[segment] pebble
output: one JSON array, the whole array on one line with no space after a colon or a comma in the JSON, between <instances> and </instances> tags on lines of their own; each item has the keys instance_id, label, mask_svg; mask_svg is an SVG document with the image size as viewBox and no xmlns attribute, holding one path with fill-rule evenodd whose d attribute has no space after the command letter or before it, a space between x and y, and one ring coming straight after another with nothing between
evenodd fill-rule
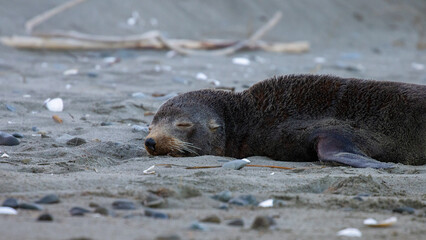
<instances>
[{"instance_id":1,"label":"pebble","mask_svg":"<svg viewBox=\"0 0 426 240\"><path fill-rule=\"evenodd\" d=\"M78 207L74 207L69 210L69 211L72 216L84 216L84 214L89 213L90 213L90 211L84 208Z\"/></svg>"},{"instance_id":2,"label":"pebble","mask_svg":"<svg viewBox=\"0 0 426 240\"><path fill-rule=\"evenodd\" d=\"M96 213L106 216L111 216L113 215L111 211L108 209L104 207L97 207L94 212L95 213Z\"/></svg>"},{"instance_id":3,"label":"pebble","mask_svg":"<svg viewBox=\"0 0 426 240\"><path fill-rule=\"evenodd\" d=\"M227 203L241 206L254 205L254 206L258 205L258 203L256 199L253 195L242 195L240 196L232 199Z\"/></svg>"},{"instance_id":4,"label":"pebble","mask_svg":"<svg viewBox=\"0 0 426 240\"><path fill-rule=\"evenodd\" d=\"M157 208L164 207L166 203L164 199L154 194L149 194L148 196L143 203L145 207Z\"/></svg>"},{"instance_id":5,"label":"pebble","mask_svg":"<svg viewBox=\"0 0 426 240\"><path fill-rule=\"evenodd\" d=\"M98 77L98 74L94 72L88 72L87 75L89 77L94 78Z\"/></svg>"},{"instance_id":6,"label":"pebble","mask_svg":"<svg viewBox=\"0 0 426 240\"><path fill-rule=\"evenodd\" d=\"M173 234L172 235L168 235L160 236L156 237L155 240L179 240L181 239L179 235Z\"/></svg>"},{"instance_id":7,"label":"pebble","mask_svg":"<svg viewBox=\"0 0 426 240\"><path fill-rule=\"evenodd\" d=\"M400 213L401 214L405 213L410 214L414 214L416 210L414 208L406 206L402 206L404 207L398 207L392 210L392 212Z\"/></svg>"},{"instance_id":8,"label":"pebble","mask_svg":"<svg viewBox=\"0 0 426 240\"><path fill-rule=\"evenodd\" d=\"M272 226L276 225L275 221L272 217L266 216L257 216L252 224L251 228L254 229L258 229L256 230L263 229L268 229Z\"/></svg>"},{"instance_id":9,"label":"pebble","mask_svg":"<svg viewBox=\"0 0 426 240\"><path fill-rule=\"evenodd\" d=\"M364 201L364 199L360 196L356 196L352 198L359 201Z\"/></svg>"},{"instance_id":10,"label":"pebble","mask_svg":"<svg viewBox=\"0 0 426 240\"><path fill-rule=\"evenodd\" d=\"M48 98L44 103L47 109L52 112L62 112L63 110L63 100L60 98L56 98L52 99Z\"/></svg>"},{"instance_id":11,"label":"pebble","mask_svg":"<svg viewBox=\"0 0 426 240\"><path fill-rule=\"evenodd\" d=\"M60 124L64 122L63 121L58 115L53 115L52 118L55 122Z\"/></svg>"},{"instance_id":12,"label":"pebble","mask_svg":"<svg viewBox=\"0 0 426 240\"><path fill-rule=\"evenodd\" d=\"M352 64L348 64L339 62L334 66L338 69L340 69L352 72L361 72L365 70L365 67L363 65L359 64L354 65Z\"/></svg>"},{"instance_id":13,"label":"pebble","mask_svg":"<svg viewBox=\"0 0 426 240\"><path fill-rule=\"evenodd\" d=\"M53 216L47 213L43 213L45 214L41 214L37 219L39 221L53 221Z\"/></svg>"},{"instance_id":14,"label":"pebble","mask_svg":"<svg viewBox=\"0 0 426 240\"><path fill-rule=\"evenodd\" d=\"M202 219L201 222L214 223L220 224L221 222L220 218L216 215L211 215L209 216L208 216Z\"/></svg>"},{"instance_id":15,"label":"pebble","mask_svg":"<svg viewBox=\"0 0 426 240\"><path fill-rule=\"evenodd\" d=\"M79 73L78 69L67 69L69 70L65 70L63 73L63 75L67 76L72 75L77 75Z\"/></svg>"},{"instance_id":16,"label":"pebble","mask_svg":"<svg viewBox=\"0 0 426 240\"><path fill-rule=\"evenodd\" d=\"M0 145L11 146L17 145L21 142L19 140L12 135L4 132L0 132Z\"/></svg>"},{"instance_id":17,"label":"pebble","mask_svg":"<svg viewBox=\"0 0 426 240\"><path fill-rule=\"evenodd\" d=\"M228 202L232 197L232 193L228 190L224 190L226 191L223 191L217 194L212 196L213 199L224 202Z\"/></svg>"},{"instance_id":18,"label":"pebble","mask_svg":"<svg viewBox=\"0 0 426 240\"><path fill-rule=\"evenodd\" d=\"M112 203L113 208L119 210L132 210L136 209L136 207L134 203L130 201L122 200L117 200Z\"/></svg>"},{"instance_id":19,"label":"pebble","mask_svg":"<svg viewBox=\"0 0 426 240\"><path fill-rule=\"evenodd\" d=\"M207 231L208 230L207 226L204 225L198 222L195 222L191 224L189 228L191 230L203 231Z\"/></svg>"},{"instance_id":20,"label":"pebble","mask_svg":"<svg viewBox=\"0 0 426 240\"><path fill-rule=\"evenodd\" d=\"M75 137L71 139L66 142L67 145L72 146L79 146L86 143L86 140L82 138L76 137Z\"/></svg>"},{"instance_id":21,"label":"pebble","mask_svg":"<svg viewBox=\"0 0 426 240\"><path fill-rule=\"evenodd\" d=\"M260 202L258 206L261 207L267 208L268 207L273 207L274 205L274 199L268 199L266 200L265 200L261 202Z\"/></svg>"},{"instance_id":22,"label":"pebble","mask_svg":"<svg viewBox=\"0 0 426 240\"><path fill-rule=\"evenodd\" d=\"M107 126L114 125L110 122L101 122L101 124L99 125L103 126Z\"/></svg>"},{"instance_id":23,"label":"pebble","mask_svg":"<svg viewBox=\"0 0 426 240\"><path fill-rule=\"evenodd\" d=\"M5 206L4 207L0 207L0 215L17 215L17 211L13 208Z\"/></svg>"},{"instance_id":24,"label":"pebble","mask_svg":"<svg viewBox=\"0 0 426 240\"><path fill-rule=\"evenodd\" d=\"M167 219L170 217L166 214L155 210L149 209L145 209L144 213L145 213L146 216L160 219Z\"/></svg>"},{"instance_id":25,"label":"pebble","mask_svg":"<svg viewBox=\"0 0 426 240\"><path fill-rule=\"evenodd\" d=\"M55 194L51 194L44 196L44 197L34 203L41 204L52 204L59 203L60 201L59 197Z\"/></svg>"},{"instance_id":26,"label":"pebble","mask_svg":"<svg viewBox=\"0 0 426 240\"><path fill-rule=\"evenodd\" d=\"M12 136L14 136L16 138L23 138L23 134L19 133L13 133Z\"/></svg>"},{"instance_id":27,"label":"pebble","mask_svg":"<svg viewBox=\"0 0 426 240\"><path fill-rule=\"evenodd\" d=\"M17 208L19 205L17 199L13 198L8 198L3 202L2 206L6 207Z\"/></svg>"},{"instance_id":28,"label":"pebble","mask_svg":"<svg viewBox=\"0 0 426 240\"><path fill-rule=\"evenodd\" d=\"M233 226L238 226L243 227L244 225L244 221L242 219L238 218L239 219L235 219L228 222L228 225Z\"/></svg>"},{"instance_id":29,"label":"pebble","mask_svg":"<svg viewBox=\"0 0 426 240\"><path fill-rule=\"evenodd\" d=\"M35 126L33 126L32 129L32 131L37 132L40 130Z\"/></svg>"},{"instance_id":30,"label":"pebble","mask_svg":"<svg viewBox=\"0 0 426 240\"><path fill-rule=\"evenodd\" d=\"M224 164L223 164L222 168L226 169L239 170L249 163L251 162L247 159L242 159L240 160L235 160L228 162Z\"/></svg>"},{"instance_id":31,"label":"pebble","mask_svg":"<svg viewBox=\"0 0 426 240\"><path fill-rule=\"evenodd\" d=\"M199 80L207 80L208 79L207 75L201 72L200 72L196 74L196 78Z\"/></svg>"},{"instance_id":32,"label":"pebble","mask_svg":"<svg viewBox=\"0 0 426 240\"><path fill-rule=\"evenodd\" d=\"M217 208L221 210L227 210L225 211L229 210L229 205L227 204L222 204Z\"/></svg>"},{"instance_id":33,"label":"pebble","mask_svg":"<svg viewBox=\"0 0 426 240\"><path fill-rule=\"evenodd\" d=\"M16 112L16 108L14 106L6 104L6 109L12 112Z\"/></svg>"},{"instance_id":34,"label":"pebble","mask_svg":"<svg viewBox=\"0 0 426 240\"><path fill-rule=\"evenodd\" d=\"M43 210L43 207L39 205L31 203L20 203L18 206L18 208L29 210L35 210L39 211Z\"/></svg>"},{"instance_id":35,"label":"pebble","mask_svg":"<svg viewBox=\"0 0 426 240\"><path fill-rule=\"evenodd\" d=\"M362 235L361 231L359 229L353 228L348 228L341 230L337 232L337 236L354 237L361 237Z\"/></svg>"},{"instance_id":36,"label":"pebble","mask_svg":"<svg viewBox=\"0 0 426 240\"><path fill-rule=\"evenodd\" d=\"M149 128L145 126L136 125L132 125L132 132L140 132L149 133Z\"/></svg>"},{"instance_id":37,"label":"pebble","mask_svg":"<svg viewBox=\"0 0 426 240\"><path fill-rule=\"evenodd\" d=\"M236 57L232 59L232 63L238 65L243 65L245 66L250 65L250 60L246 58L240 57Z\"/></svg>"}]
</instances>

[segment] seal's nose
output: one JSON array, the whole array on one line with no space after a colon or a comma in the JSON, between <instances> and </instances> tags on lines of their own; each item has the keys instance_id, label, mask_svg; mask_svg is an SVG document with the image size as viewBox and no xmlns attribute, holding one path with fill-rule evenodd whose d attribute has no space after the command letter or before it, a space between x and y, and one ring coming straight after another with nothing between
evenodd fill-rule
<instances>
[{"instance_id":1,"label":"seal's nose","mask_svg":"<svg viewBox=\"0 0 426 240\"><path fill-rule=\"evenodd\" d=\"M145 146L153 151L155 151L155 147L156 143L154 139L152 138L147 138L145 142Z\"/></svg>"}]
</instances>

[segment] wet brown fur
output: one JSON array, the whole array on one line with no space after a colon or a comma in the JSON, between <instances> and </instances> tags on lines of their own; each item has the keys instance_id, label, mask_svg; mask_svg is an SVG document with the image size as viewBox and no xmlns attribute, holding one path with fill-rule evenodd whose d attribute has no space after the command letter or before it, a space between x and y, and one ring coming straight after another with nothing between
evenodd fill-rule
<instances>
[{"instance_id":1,"label":"wet brown fur","mask_svg":"<svg viewBox=\"0 0 426 240\"><path fill-rule=\"evenodd\" d=\"M397 162L416 165L426 164L426 86L413 84L355 79L347 79L331 76L305 75L288 75L265 80L254 85L246 91L235 93L213 90L204 90L189 92L171 99L161 106L152 123L152 130L146 138L154 138L157 144L157 151L147 150L154 155L170 154L173 143L172 139L178 139L182 142L192 143L194 152L190 153L184 151L174 155L222 155L240 158L256 155L267 156L277 160L294 161L318 161L315 145L322 134L335 133L350 139L363 154L383 162ZM190 122L194 125L189 129L182 129L175 126L178 121ZM217 125L213 130L211 120Z\"/></svg>"}]
</instances>

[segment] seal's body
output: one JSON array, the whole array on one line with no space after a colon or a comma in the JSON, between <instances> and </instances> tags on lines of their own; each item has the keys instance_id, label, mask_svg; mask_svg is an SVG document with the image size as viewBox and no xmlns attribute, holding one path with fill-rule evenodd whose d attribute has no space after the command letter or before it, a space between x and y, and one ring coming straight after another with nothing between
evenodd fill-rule
<instances>
[{"instance_id":1,"label":"seal's body","mask_svg":"<svg viewBox=\"0 0 426 240\"><path fill-rule=\"evenodd\" d=\"M340 163L358 167L388 168L393 165L381 162L396 162L415 165L426 164L426 86L412 84L354 79L346 79L330 76L300 75L290 75L270 79L257 83L245 91L238 93L213 90L202 90L185 93L169 100L160 107L150 126L151 130L145 141L145 146L148 152L153 155L189 156L200 155L217 155L241 158L256 155L263 155L277 160L294 161L323 161Z\"/></svg>"}]
</instances>

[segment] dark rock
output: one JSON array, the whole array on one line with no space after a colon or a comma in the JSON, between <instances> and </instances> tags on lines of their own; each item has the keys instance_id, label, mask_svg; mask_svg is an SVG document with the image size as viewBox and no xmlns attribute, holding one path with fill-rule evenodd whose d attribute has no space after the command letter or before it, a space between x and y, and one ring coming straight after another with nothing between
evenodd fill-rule
<instances>
[{"instance_id":1,"label":"dark rock","mask_svg":"<svg viewBox=\"0 0 426 240\"><path fill-rule=\"evenodd\" d=\"M179 236L175 234L171 235L169 235L159 236L154 239L156 240L179 240L181 239L180 236Z\"/></svg>"},{"instance_id":2,"label":"dark rock","mask_svg":"<svg viewBox=\"0 0 426 240\"><path fill-rule=\"evenodd\" d=\"M82 138L76 137L75 137L71 139L66 142L67 145L72 146L78 146L86 143L86 140Z\"/></svg>"},{"instance_id":3,"label":"dark rock","mask_svg":"<svg viewBox=\"0 0 426 240\"><path fill-rule=\"evenodd\" d=\"M114 125L110 122L101 122L101 124L99 125L103 126L107 126Z\"/></svg>"},{"instance_id":4,"label":"dark rock","mask_svg":"<svg viewBox=\"0 0 426 240\"><path fill-rule=\"evenodd\" d=\"M14 208L18 208L19 206L17 199L13 198L8 198L3 202L2 206Z\"/></svg>"},{"instance_id":5,"label":"dark rock","mask_svg":"<svg viewBox=\"0 0 426 240\"><path fill-rule=\"evenodd\" d=\"M136 207L134 203L130 201L122 200L117 200L112 203L112 205L114 209L123 210L132 210L136 209Z\"/></svg>"},{"instance_id":6,"label":"dark rock","mask_svg":"<svg viewBox=\"0 0 426 240\"><path fill-rule=\"evenodd\" d=\"M84 208L78 207L74 207L69 210L69 211L72 216L84 216L84 214L92 212Z\"/></svg>"},{"instance_id":7,"label":"dark rock","mask_svg":"<svg viewBox=\"0 0 426 240\"><path fill-rule=\"evenodd\" d=\"M145 200L144 199L143 205L147 207L153 208L157 208L164 207L166 204L165 200L162 198L154 194L149 194Z\"/></svg>"},{"instance_id":8,"label":"dark rock","mask_svg":"<svg viewBox=\"0 0 426 240\"><path fill-rule=\"evenodd\" d=\"M360 196L356 196L352 198L359 201L364 201L364 199Z\"/></svg>"},{"instance_id":9,"label":"dark rock","mask_svg":"<svg viewBox=\"0 0 426 240\"><path fill-rule=\"evenodd\" d=\"M89 77L94 78L98 77L98 74L94 72L88 72L87 75Z\"/></svg>"},{"instance_id":10,"label":"dark rock","mask_svg":"<svg viewBox=\"0 0 426 240\"><path fill-rule=\"evenodd\" d=\"M0 132L0 145L11 146L17 145L21 142L19 140L10 134L4 132Z\"/></svg>"},{"instance_id":11,"label":"dark rock","mask_svg":"<svg viewBox=\"0 0 426 240\"><path fill-rule=\"evenodd\" d=\"M203 231L207 231L208 230L207 226L204 225L198 222L195 222L191 224L189 228L191 230Z\"/></svg>"},{"instance_id":12,"label":"dark rock","mask_svg":"<svg viewBox=\"0 0 426 240\"><path fill-rule=\"evenodd\" d=\"M44 197L37 201L35 202L38 204L52 204L59 203L60 201L59 197L55 194L51 194L44 196Z\"/></svg>"},{"instance_id":13,"label":"dark rock","mask_svg":"<svg viewBox=\"0 0 426 240\"><path fill-rule=\"evenodd\" d=\"M260 230L265 229L263 230L268 229L276 224L274 219L268 216L260 216L256 217L251 227L253 229Z\"/></svg>"},{"instance_id":14,"label":"dark rock","mask_svg":"<svg viewBox=\"0 0 426 240\"><path fill-rule=\"evenodd\" d=\"M149 209L145 209L144 213L145 213L146 216L160 219L167 219L170 217L166 214L155 210Z\"/></svg>"},{"instance_id":15,"label":"dark rock","mask_svg":"<svg viewBox=\"0 0 426 240\"><path fill-rule=\"evenodd\" d=\"M241 206L245 206L250 205L257 206L258 203L256 199L253 195L241 195L241 196L234 198L229 201L229 204L232 204Z\"/></svg>"},{"instance_id":16,"label":"dark rock","mask_svg":"<svg viewBox=\"0 0 426 240\"><path fill-rule=\"evenodd\" d=\"M96 213L106 216L113 216L114 214L108 209L104 207L97 207L94 212L95 213Z\"/></svg>"},{"instance_id":17,"label":"dark rock","mask_svg":"<svg viewBox=\"0 0 426 240\"><path fill-rule=\"evenodd\" d=\"M220 218L216 215L211 215L209 216L208 216L202 219L201 222L215 223L220 224L221 222Z\"/></svg>"},{"instance_id":18,"label":"dark rock","mask_svg":"<svg viewBox=\"0 0 426 240\"><path fill-rule=\"evenodd\" d=\"M41 214L37 219L37 221L53 221L53 216L47 213L43 213L45 214Z\"/></svg>"},{"instance_id":19,"label":"dark rock","mask_svg":"<svg viewBox=\"0 0 426 240\"><path fill-rule=\"evenodd\" d=\"M228 202L232 197L232 193L230 191L226 190L224 191L223 191L217 194L212 196L213 199L224 202Z\"/></svg>"},{"instance_id":20,"label":"dark rock","mask_svg":"<svg viewBox=\"0 0 426 240\"><path fill-rule=\"evenodd\" d=\"M101 206L100 205L96 203L92 202L90 202L89 205L89 207L93 208L97 208Z\"/></svg>"},{"instance_id":21,"label":"dark rock","mask_svg":"<svg viewBox=\"0 0 426 240\"><path fill-rule=\"evenodd\" d=\"M406 206L402 206L404 207L399 207L392 210L394 212L402 214L406 213L409 214L414 214L416 210L413 208Z\"/></svg>"},{"instance_id":22,"label":"dark rock","mask_svg":"<svg viewBox=\"0 0 426 240\"><path fill-rule=\"evenodd\" d=\"M239 226L243 227L244 225L244 223L242 219L236 219L232 220L228 222L228 225L233 226Z\"/></svg>"},{"instance_id":23,"label":"dark rock","mask_svg":"<svg viewBox=\"0 0 426 240\"><path fill-rule=\"evenodd\" d=\"M19 133L13 133L12 136L14 136L16 138L23 138L23 134Z\"/></svg>"},{"instance_id":24,"label":"dark rock","mask_svg":"<svg viewBox=\"0 0 426 240\"><path fill-rule=\"evenodd\" d=\"M43 207L36 204L30 203L20 203L18 206L18 208L29 210L35 210L39 211L43 210Z\"/></svg>"},{"instance_id":25,"label":"dark rock","mask_svg":"<svg viewBox=\"0 0 426 240\"><path fill-rule=\"evenodd\" d=\"M227 210L225 211L229 210L229 205L227 204L221 204L218 208L221 210Z\"/></svg>"}]
</instances>

